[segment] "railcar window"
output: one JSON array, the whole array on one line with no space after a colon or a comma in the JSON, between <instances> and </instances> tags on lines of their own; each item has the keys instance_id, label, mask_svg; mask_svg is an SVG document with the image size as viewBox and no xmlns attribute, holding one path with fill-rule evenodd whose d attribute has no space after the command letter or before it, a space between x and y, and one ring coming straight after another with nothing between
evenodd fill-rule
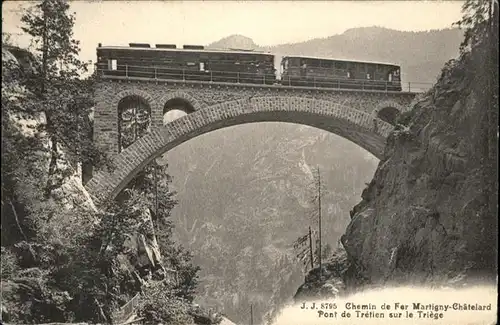
<instances>
[{"instance_id":1,"label":"railcar window","mask_svg":"<svg viewBox=\"0 0 500 325\"><path fill-rule=\"evenodd\" d=\"M300 62L299 63L299 59L294 58L290 58L289 60L288 58L289 64L290 66L294 67L299 66Z\"/></svg>"},{"instance_id":2,"label":"railcar window","mask_svg":"<svg viewBox=\"0 0 500 325\"><path fill-rule=\"evenodd\" d=\"M204 62L200 62L199 65L200 72L201 70L202 72L205 71L205 63Z\"/></svg>"},{"instance_id":3,"label":"railcar window","mask_svg":"<svg viewBox=\"0 0 500 325\"><path fill-rule=\"evenodd\" d=\"M323 61L321 64L322 67L325 68L330 69L334 68L333 62L327 61Z\"/></svg>"},{"instance_id":4,"label":"railcar window","mask_svg":"<svg viewBox=\"0 0 500 325\"><path fill-rule=\"evenodd\" d=\"M108 70L117 70L117 60L115 59L109 59L108 62Z\"/></svg>"},{"instance_id":5,"label":"railcar window","mask_svg":"<svg viewBox=\"0 0 500 325\"><path fill-rule=\"evenodd\" d=\"M347 64L344 62L336 62L335 64L337 68L341 70L345 70L347 68Z\"/></svg>"},{"instance_id":6,"label":"railcar window","mask_svg":"<svg viewBox=\"0 0 500 325\"><path fill-rule=\"evenodd\" d=\"M314 61L310 61L310 67L320 67L320 61L318 61L312 60Z\"/></svg>"}]
</instances>

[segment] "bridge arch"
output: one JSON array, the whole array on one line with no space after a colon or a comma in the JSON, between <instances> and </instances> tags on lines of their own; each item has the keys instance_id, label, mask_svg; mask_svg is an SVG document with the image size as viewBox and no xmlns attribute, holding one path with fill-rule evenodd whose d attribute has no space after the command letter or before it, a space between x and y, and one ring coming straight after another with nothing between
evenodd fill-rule
<instances>
[{"instance_id":1,"label":"bridge arch","mask_svg":"<svg viewBox=\"0 0 500 325\"><path fill-rule=\"evenodd\" d=\"M164 104L163 111L163 126L170 122L174 119L181 117L182 115L186 115L194 112L195 110L191 103L183 98L177 97L170 99Z\"/></svg>"},{"instance_id":2,"label":"bridge arch","mask_svg":"<svg viewBox=\"0 0 500 325\"><path fill-rule=\"evenodd\" d=\"M378 103L376 107L372 112L372 116L380 119L390 124L394 125L396 120L399 115L408 109L393 101L383 101Z\"/></svg>"},{"instance_id":3,"label":"bridge arch","mask_svg":"<svg viewBox=\"0 0 500 325\"><path fill-rule=\"evenodd\" d=\"M399 110L393 107L388 106L383 108L377 113L377 117L382 120L393 125L395 125L397 119L400 114Z\"/></svg>"},{"instance_id":4,"label":"bridge arch","mask_svg":"<svg viewBox=\"0 0 500 325\"><path fill-rule=\"evenodd\" d=\"M88 191L97 203L104 199L114 198L128 183L132 178L150 162L164 153L180 144L205 133L231 126L256 122L285 122L313 126L334 133L347 139L364 148L379 158L382 156L387 136L393 129L392 125L361 111L329 101L315 99L295 97L255 97L217 104L200 109L169 123L163 127L154 129L131 145L114 158L116 168L112 173L101 169L87 184Z\"/></svg>"},{"instance_id":5,"label":"bridge arch","mask_svg":"<svg viewBox=\"0 0 500 325\"><path fill-rule=\"evenodd\" d=\"M192 107L193 111L201 109L203 106L201 102L200 101L189 94L185 92L179 91L172 91L174 92L169 92L163 96L160 97L156 100L164 107L169 101L174 100L181 100L187 103Z\"/></svg>"},{"instance_id":6,"label":"bridge arch","mask_svg":"<svg viewBox=\"0 0 500 325\"><path fill-rule=\"evenodd\" d=\"M148 92L138 89L129 89L118 92L112 98L110 103L112 107L118 107L119 104L124 98L132 96L137 96L145 100L149 107L153 110L157 109L157 103L155 99Z\"/></svg>"},{"instance_id":7,"label":"bridge arch","mask_svg":"<svg viewBox=\"0 0 500 325\"><path fill-rule=\"evenodd\" d=\"M168 122L174 119L179 117L179 113L189 114L204 107L201 102L189 94L185 92L181 91L172 91L174 92L169 92L162 96L157 98L157 102L162 105L161 116L161 123L156 123L156 127L162 127Z\"/></svg>"},{"instance_id":8,"label":"bridge arch","mask_svg":"<svg viewBox=\"0 0 500 325\"><path fill-rule=\"evenodd\" d=\"M151 106L145 98L137 95L127 95L120 100L116 106L118 119L117 127L118 129L118 152L123 150L138 139L150 131L151 127Z\"/></svg>"}]
</instances>

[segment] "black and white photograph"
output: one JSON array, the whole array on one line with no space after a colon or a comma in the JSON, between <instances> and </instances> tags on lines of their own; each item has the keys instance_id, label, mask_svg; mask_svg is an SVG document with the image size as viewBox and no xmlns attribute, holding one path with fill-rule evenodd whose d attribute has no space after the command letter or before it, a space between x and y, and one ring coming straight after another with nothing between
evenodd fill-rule
<instances>
[{"instance_id":1,"label":"black and white photograph","mask_svg":"<svg viewBox=\"0 0 500 325\"><path fill-rule=\"evenodd\" d=\"M296 1L176 0L154 1L12 0L2 2L1 324L12 325L400 325L497 325L498 267L498 69L499 0L425 1Z\"/></svg>"}]
</instances>

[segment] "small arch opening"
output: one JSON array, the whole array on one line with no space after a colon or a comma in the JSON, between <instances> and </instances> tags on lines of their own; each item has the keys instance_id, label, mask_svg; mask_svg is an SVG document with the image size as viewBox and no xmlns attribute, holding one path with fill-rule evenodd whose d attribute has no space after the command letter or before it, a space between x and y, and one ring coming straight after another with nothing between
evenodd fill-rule
<instances>
[{"instance_id":1,"label":"small arch opening","mask_svg":"<svg viewBox=\"0 0 500 325\"><path fill-rule=\"evenodd\" d=\"M118 105L118 122L119 152L120 152L129 146L138 139L150 131L151 123L151 110L147 101L141 97L136 95L132 95L121 99Z\"/></svg>"},{"instance_id":2,"label":"small arch opening","mask_svg":"<svg viewBox=\"0 0 500 325\"><path fill-rule=\"evenodd\" d=\"M166 124L175 120L183 116L187 115L187 114L184 110L176 109L169 109L163 116L163 125L167 125Z\"/></svg>"},{"instance_id":3,"label":"small arch opening","mask_svg":"<svg viewBox=\"0 0 500 325\"><path fill-rule=\"evenodd\" d=\"M181 98L174 98L167 101L164 106L163 113L163 126L170 122L195 111L193 106L186 100Z\"/></svg>"},{"instance_id":4,"label":"small arch opening","mask_svg":"<svg viewBox=\"0 0 500 325\"><path fill-rule=\"evenodd\" d=\"M384 121L394 125L396 121L400 114L399 110L393 107L385 107L378 112L377 117Z\"/></svg>"}]
</instances>

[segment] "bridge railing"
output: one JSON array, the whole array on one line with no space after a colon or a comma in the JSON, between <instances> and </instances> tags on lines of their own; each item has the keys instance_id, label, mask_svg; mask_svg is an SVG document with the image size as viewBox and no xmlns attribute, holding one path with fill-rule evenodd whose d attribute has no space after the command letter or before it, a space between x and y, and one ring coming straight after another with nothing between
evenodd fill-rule
<instances>
[{"instance_id":1,"label":"bridge railing","mask_svg":"<svg viewBox=\"0 0 500 325\"><path fill-rule=\"evenodd\" d=\"M335 79L323 77L307 77L302 79L287 77L283 77L279 80L273 73L259 74L255 73L222 71L208 70L200 71L188 69L176 69L154 66L119 65L111 66L107 64L96 64L96 69L98 76L104 78L131 79L135 78L157 80L191 81L220 82L246 84L253 84L272 85L277 84L283 86L301 86L317 88L354 89L385 91L397 91L422 92L427 90L432 87L431 83L408 82L407 87L405 87L398 81L371 80L361 79Z\"/></svg>"},{"instance_id":2,"label":"bridge railing","mask_svg":"<svg viewBox=\"0 0 500 325\"><path fill-rule=\"evenodd\" d=\"M132 316L136 310L139 304L140 300L140 293L138 293L124 305L118 310L113 314L113 323L115 324L119 324L124 322Z\"/></svg>"},{"instance_id":3,"label":"bridge railing","mask_svg":"<svg viewBox=\"0 0 500 325\"><path fill-rule=\"evenodd\" d=\"M125 322L136 312L140 302L141 295L142 294L138 293L121 307L113 313L113 324L120 324ZM179 276L177 271L173 269L167 267L163 267L164 275L164 279L158 282L156 285L160 285L161 283L166 282L173 286L177 286L179 283Z\"/></svg>"},{"instance_id":4,"label":"bridge railing","mask_svg":"<svg viewBox=\"0 0 500 325\"><path fill-rule=\"evenodd\" d=\"M413 82L409 82L402 84L403 88L402 91L415 92L421 93L419 92L425 92L429 90L434 85L433 83Z\"/></svg>"}]
</instances>

